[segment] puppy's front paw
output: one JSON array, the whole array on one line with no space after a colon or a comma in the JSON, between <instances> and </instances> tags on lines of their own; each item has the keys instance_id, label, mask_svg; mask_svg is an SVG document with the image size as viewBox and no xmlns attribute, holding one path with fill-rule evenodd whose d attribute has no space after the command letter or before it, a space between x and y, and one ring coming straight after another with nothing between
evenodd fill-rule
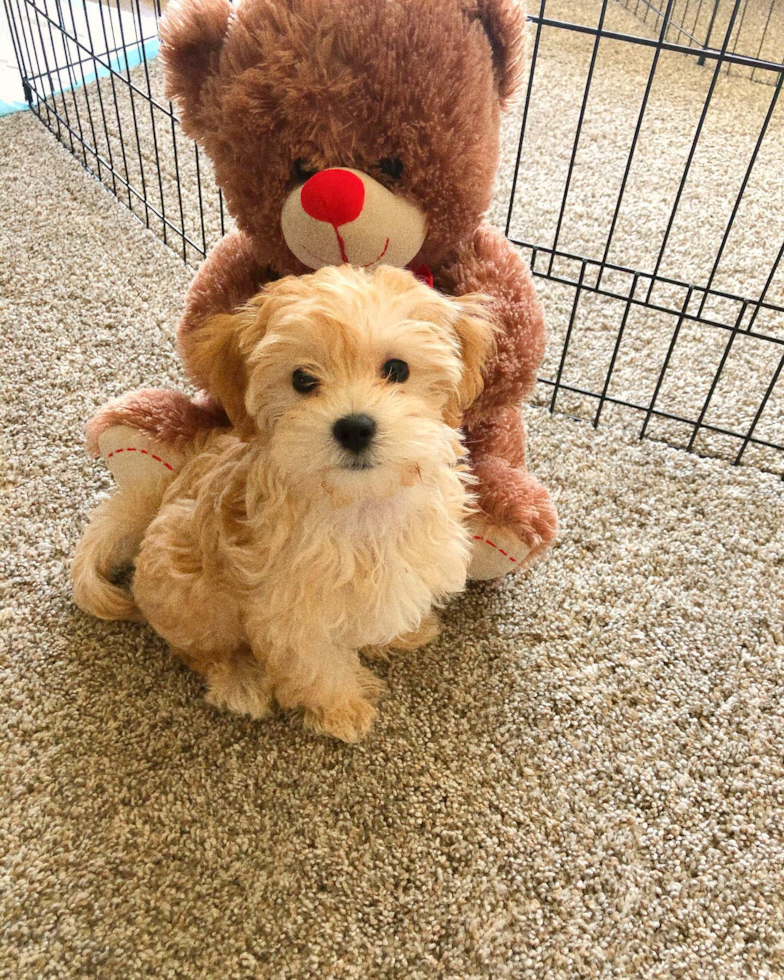
<instances>
[{"instance_id":1,"label":"puppy's front paw","mask_svg":"<svg viewBox=\"0 0 784 980\"><path fill-rule=\"evenodd\" d=\"M303 716L303 726L314 733L332 736L348 743L357 742L368 733L376 714L376 709L372 702L362 697L356 697L322 708L305 710Z\"/></svg>"},{"instance_id":2,"label":"puppy's front paw","mask_svg":"<svg viewBox=\"0 0 784 980\"><path fill-rule=\"evenodd\" d=\"M208 680L208 689L205 700L218 709L249 716L254 719L261 719L271 712L271 700L262 670L259 665L249 662L225 664L209 673Z\"/></svg>"}]
</instances>

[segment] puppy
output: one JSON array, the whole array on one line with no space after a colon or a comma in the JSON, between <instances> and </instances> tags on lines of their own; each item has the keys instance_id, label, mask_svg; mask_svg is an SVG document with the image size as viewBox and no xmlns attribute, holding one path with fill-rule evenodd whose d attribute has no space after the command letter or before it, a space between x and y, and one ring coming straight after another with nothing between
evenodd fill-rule
<instances>
[{"instance_id":1,"label":"puppy","mask_svg":"<svg viewBox=\"0 0 784 980\"><path fill-rule=\"evenodd\" d=\"M185 466L169 486L140 500L117 493L97 509L75 555L72 580L77 604L103 618L139 618L148 621L182 659L205 677L210 703L259 718L269 711L273 700L286 709L299 709L306 728L351 742L369 731L381 682L358 660L360 648L417 647L437 635L433 609L464 588L471 543L465 525L471 502L458 425L462 412L482 390L482 363L492 343L492 330L479 297L451 301L404 271L384 265L371 274L346 266L273 282L237 314L214 316L199 329L197 355L234 428L207 434L189 448ZM132 596L108 581L113 566L129 558L135 563Z\"/></svg>"}]
</instances>

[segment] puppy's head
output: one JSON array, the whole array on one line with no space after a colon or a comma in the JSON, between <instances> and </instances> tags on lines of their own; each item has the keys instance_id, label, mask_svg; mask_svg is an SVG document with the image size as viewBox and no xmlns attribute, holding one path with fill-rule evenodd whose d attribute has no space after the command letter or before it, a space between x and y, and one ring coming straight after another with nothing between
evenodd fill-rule
<instances>
[{"instance_id":1,"label":"puppy's head","mask_svg":"<svg viewBox=\"0 0 784 980\"><path fill-rule=\"evenodd\" d=\"M264 441L269 465L291 494L325 491L339 501L388 497L433 469L455 463L455 431L462 414L482 390L482 366L492 342L492 329L480 298L447 299L403 270L383 266L371 273L345 266L325 268L311 275L285 278L266 287L249 305L235 314L214 316L198 331L195 350L196 366L244 439Z\"/></svg>"}]
</instances>

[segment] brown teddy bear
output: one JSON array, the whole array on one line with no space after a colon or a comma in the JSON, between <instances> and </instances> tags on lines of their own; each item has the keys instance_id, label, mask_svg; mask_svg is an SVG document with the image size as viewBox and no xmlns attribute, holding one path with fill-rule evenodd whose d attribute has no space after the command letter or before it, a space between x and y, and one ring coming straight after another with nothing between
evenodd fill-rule
<instances>
[{"instance_id":1,"label":"brown teddy bear","mask_svg":"<svg viewBox=\"0 0 784 980\"><path fill-rule=\"evenodd\" d=\"M92 450L101 453L121 484L169 478L178 469L180 446L204 428L231 423L231 408L210 399L209 379L194 367L193 337L210 314L234 311L270 280L345 261L368 269L381 262L408 267L446 293L458 296L475 290L488 295L500 328L484 391L464 415L463 424L482 513L475 521L471 578L492 578L524 565L553 542L558 521L548 491L525 469L525 432L519 405L531 394L544 350L545 328L529 270L503 235L482 220L490 201L498 157L500 112L518 90L523 64L524 9L521 0L244 0L235 8L226 0L175 0L160 24L168 96L177 103L184 131L207 151L237 227L214 247L193 281L178 332L179 351L191 379L205 393L194 401L175 391L149 390L133 393L106 405L87 427Z\"/></svg>"}]
</instances>

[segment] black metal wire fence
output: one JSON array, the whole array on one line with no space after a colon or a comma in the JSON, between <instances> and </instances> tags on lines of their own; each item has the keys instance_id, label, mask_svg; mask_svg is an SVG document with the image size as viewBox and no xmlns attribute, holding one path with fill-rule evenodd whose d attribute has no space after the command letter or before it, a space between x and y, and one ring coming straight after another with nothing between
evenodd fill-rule
<instances>
[{"instance_id":1,"label":"black metal wire fence","mask_svg":"<svg viewBox=\"0 0 784 980\"><path fill-rule=\"evenodd\" d=\"M536 400L547 407L594 423L618 420L645 437L782 472L784 443L784 135L779 98L784 76L784 0L539 0L529 3L529 71L525 102L504 127L504 157L493 216L525 255L539 280L552 337ZM151 230L190 263L198 262L230 224L206 158L181 133L171 104L164 97L156 37L161 0L3 0L30 109L71 153Z\"/></svg>"},{"instance_id":2,"label":"black metal wire fence","mask_svg":"<svg viewBox=\"0 0 784 980\"><path fill-rule=\"evenodd\" d=\"M164 96L158 59L157 25L162 12L161 0L3 0L21 73L25 97L32 111L73 155L151 230L189 262L202 259L219 234L207 234L217 222L220 236L227 230L222 197L212 180L210 166L194 143L182 136L173 106Z\"/></svg>"},{"instance_id":3,"label":"black metal wire fence","mask_svg":"<svg viewBox=\"0 0 784 980\"><path fill-rule=\"evenodd\" d=\"M615 0L652 30L659 31L667 18L664 40L683 44L696 49L699 64L704 65L707 59L698 49L709 50L725 31L733 10L732 0L679 0L669 6L667 0ZM780 60L780 30L781 18L784 14L779 0L743 0L729 35L727 53L749 55L757 62L765 59ZM757 71L755 65L725 61L722 70L769 84L776 84L768 73Z\"/></svg>"}]
</instances>

